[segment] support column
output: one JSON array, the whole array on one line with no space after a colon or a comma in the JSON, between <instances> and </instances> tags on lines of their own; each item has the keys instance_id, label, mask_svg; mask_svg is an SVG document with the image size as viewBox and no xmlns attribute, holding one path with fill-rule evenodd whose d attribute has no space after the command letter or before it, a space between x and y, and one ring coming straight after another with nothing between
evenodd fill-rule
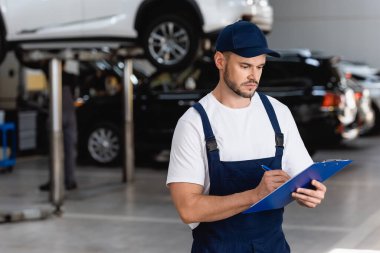
<instances>
[{"instance_id":1,"label":"support column","mask_svg":"<svg viewBox=\"0 0 380 253\"><path fill-rule=\"evenodd\" d=\"M50 176L51 189L50 194L50 200L56 208L56 212L60 212L60 209L63 204L64 194L64 189L63 185L64 179L64 160L63 143L62 120L62 66L61 61L56 58L50 59L50 76L50 109L49 113L50 119L50 167L51 171Z\"/></svg>"},{"instance_id":2,"label":"support column","mask_svg":"<svg viewBox=\"0 0 380 253\"><path fill-rule=\"evenodd\" d=\"M124 86L123 90L124 100L123 98L124 106L124 115L123 119L124 125L124 145L123 168L123 182L132 182L134 179L135 168L134 155L134 132L133 109L133 85L131 81L131 76L133 72L133 62L130 58L124 61Z\"/></svg>"}]
</instances>

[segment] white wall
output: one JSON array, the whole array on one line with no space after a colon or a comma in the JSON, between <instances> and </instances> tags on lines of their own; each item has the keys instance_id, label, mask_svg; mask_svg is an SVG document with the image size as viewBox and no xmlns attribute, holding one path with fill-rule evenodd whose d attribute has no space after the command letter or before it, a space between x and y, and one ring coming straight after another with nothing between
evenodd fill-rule
<instances>
[{"instance_id":1,"label":"white wall","mask_svg":"<svg viewBox=\"0 0 380 253\"><path fill-rule=\"evenodd\" d=\"M374 67L380 68L380 0L315 0L269 0L274 9L274 25L272 33L268 37L268 42L271 48L310 48L316 50L321 50L327 53L341 56L346 59L366 62Z\"/></svg>"}]
</instances>

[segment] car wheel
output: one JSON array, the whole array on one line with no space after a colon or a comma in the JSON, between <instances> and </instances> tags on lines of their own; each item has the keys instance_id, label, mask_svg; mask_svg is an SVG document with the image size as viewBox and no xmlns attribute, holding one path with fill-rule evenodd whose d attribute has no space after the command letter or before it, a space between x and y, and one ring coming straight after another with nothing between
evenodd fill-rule
<instances>
[{"instance_id":1,"label":"car wheel","mask_svg":"<svg viewBox=\"0 0 380 253\"><path fill-rule=\"evenodd\" d=\"M162 70L177 70L184 67L194 60L199 47L199 34L196 29L189 21L190 19L176 15L167 15L154 19L146 26L147 28L142 34L142 42L146 56L154 66Z\"/></svg>"},{"instance_id":2,"label":"car wheel","mask_svg":"<svg viewBox=\"0 0 380 253\"><path fill-rule=\"evenodd\" d=\"M89 156L91 160L99 164L105 165L109 165L114 164L120 158L121 154L121 147L122 141L120 132L118 128L110 124L104 124L94 127L90 132L87 139L87 151Z\"/></svg>"}]
</instances>

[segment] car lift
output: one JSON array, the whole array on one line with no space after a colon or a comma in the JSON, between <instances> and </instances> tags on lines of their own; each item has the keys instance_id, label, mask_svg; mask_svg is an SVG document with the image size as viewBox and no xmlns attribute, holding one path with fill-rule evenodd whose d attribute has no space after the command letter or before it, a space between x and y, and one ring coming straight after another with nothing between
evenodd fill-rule
<instances>
[{"instance_id":1,"label":"car lift","mask_svg":"<svg viewBox=\"0 0 380 253\"><path fill-rule=\"evenodd\" d=\"M71 42L73 43L26 44L21 45L23 61L28 62L49 61L50 81L50 92L49 96L51 101L49 111L51 118L50 148L51 164L51 180L52 185L50 193L50 200L55 209L54 213L58 215L62 214L62 206L64 201L63 172L63 143L62 120L62 60L68 60L91 61L103 59L112 60L124 60L123 94L124 98L124 141L125 153L123 160L123 165L122 182L132 182L134 179L134 157L133 102L133 85L131 81L133 59L142 58L143 54L142 50L130 44L123 44L111 42L85 43Z\"/></svg>"}]
</instances>

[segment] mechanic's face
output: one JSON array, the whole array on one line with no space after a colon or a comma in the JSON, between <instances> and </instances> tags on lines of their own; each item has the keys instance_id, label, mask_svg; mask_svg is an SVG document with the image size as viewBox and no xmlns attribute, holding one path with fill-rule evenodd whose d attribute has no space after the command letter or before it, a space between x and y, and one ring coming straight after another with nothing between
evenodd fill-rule
<instances>
[{"instance_id":1,"label":"mechanic's face","mask_svg":"<svg viewBox=\"0 0 380 253\"><path fill-rule=\"evenodd\" d=\"M227 87L231 89L235 94L244 98L252 98L258 86L266 59L266 55L260 55L255 57L249 58L245 58L235 54L231 53L223 53L225 61L224 67L222 71L223 76L223 80Z\"/></svg>"}]
</instances>

